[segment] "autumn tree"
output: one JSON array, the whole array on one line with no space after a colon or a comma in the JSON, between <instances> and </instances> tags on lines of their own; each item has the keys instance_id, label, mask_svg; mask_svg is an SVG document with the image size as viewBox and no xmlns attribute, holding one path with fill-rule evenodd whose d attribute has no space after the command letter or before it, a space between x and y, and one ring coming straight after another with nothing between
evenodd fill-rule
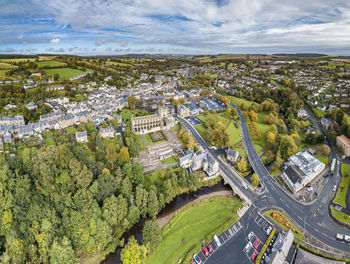
<instances>
[{"instance_id":1,"label":"autumn tree","mask_svg":"<svg viewBox=\"0 0 350 264\"><path fill-rule=\"evenodd\" d=\"M124 147L123 146L120 150L120 151L117 156L118 164L121 165L128 163L130 158L129 155L128 148Z\"/></svg>"},{"instance_id":2,"label":"autumn tree","mask_svg":"<svg viewBox=\"0 0 350 264\"><path fill-rule=\"evenodd\" d=\"M247 171L247 162L243 156L237 163L236 166L238 170L238 171L243 172Z\"/></svg>"},{"instance_id":3,"label":"autumn tree","mask_svg":"<svg viewBox=\"0 0 350 264\"><path fill-rule=\"evenodd\" d=\"M121 259L123 264L142 264L144 258L145 252L145 248L139 245L134 237L135 236L131 236L128 241L124 248L122 249L121 254Z\"/></svg>"},{"instance_id":4,"label":"autumn tree","mask_svg":"<svg viewBox=\"0 0 350 264\"><path fill-rule=\"evenodd\" d=\"M280 147L279 145L279 150L281 157L282 158L286 158L296 153L296 152L298 148L294 141L293 137L289 135L283 135L281 138Z\"/></svg>"},{"instance_id":5,"label":"autumn tree","mask_svg":"<svg viewBox=\"0 0 350 264\"><path fill-rule=\"evenodd\" d=\"M323 154L327 156L329 155L330 151L330 149L328 145L324 144L323 144L321 148L322 155Z\"/></svg>"},{"instance_id":6,"label":"autumn tree","mask_svg":"<svg viewBox=\"0 0 350 264\"><path fill-rule=\"evenodd\" d=\"M257 187L259 184L259 179L256 173L253 173L251 177L251 182L254 187Z\"/></svg>"}]
</instances>

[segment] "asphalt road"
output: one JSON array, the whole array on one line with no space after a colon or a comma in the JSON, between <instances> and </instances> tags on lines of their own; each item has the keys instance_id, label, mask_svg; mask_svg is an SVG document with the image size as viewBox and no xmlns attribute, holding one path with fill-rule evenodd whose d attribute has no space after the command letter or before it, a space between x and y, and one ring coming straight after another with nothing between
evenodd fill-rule
<instances>
[{"instance_id":1,"label":"asphalt road","mask_svg":"<svg viewBox=\"0 0 350 264\"><path fill-rule=\"evenodd\" d=\"M199 144L210 153L218 161L220 168L228 177L251 201L254 208L262 209L268 207L278 207L283 209L297 224L305 229L304 231L309 233L317 239L330 246L348 252L350 251L350 245L338 241L334 238L338 232L343 234L350 235L350 231L334 223L330 217L328 207L329 203L336 193L332 191L333 186L339 183L339 173L340 165L336 165L334 176L328 178L326 183L322 191L315 202L306 205L298 202L288 195L284 189L277 183L267 170L260 159L250 139L247 127L243 116L239 110L232 103L232 106L236 108L241 120L242 139L246 149L248 159L264 188L264 192L260 194L247 190L242 187L242 181L238 173L228 168L226 164L219 159L217 153L206 144L194 127L189 124L186 120L180 118L191 131ZM231 255L233 248L225 244L214 254L219 256ZM309 114L311 121L315 124L316 128L322 131L314 117ZM208 263L235 263L231 261L222 259L222 262L217 259L215 260L219 262L205 262ZM330 158L337 157L335 151L329 143L331 149Z\"/></svg>"}]
</instances>

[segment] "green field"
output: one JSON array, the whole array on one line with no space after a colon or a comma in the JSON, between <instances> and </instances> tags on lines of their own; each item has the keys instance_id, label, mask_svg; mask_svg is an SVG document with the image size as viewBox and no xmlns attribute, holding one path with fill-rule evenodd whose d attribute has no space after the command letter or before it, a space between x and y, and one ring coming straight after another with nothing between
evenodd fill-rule
<instances>
[{"instance_id":1,"label":"green field","mask_svg":"<svg viewBox=\"0 0 350 264\"><path fill-rule=\"evenodd\" d=\"M21 62L25 61L23 62L30 61L35 61L35 58L18 58L16 59L1 59L0 61L5 62L10 62L8 63L13 62Z\"/></svg>"},{"instance_id":2,"label":"green field","mask_svg":"<svg viewBox=\"0 0 350 264\"><path fill-rule=\"evenodd\" d=\"M55 145L56 145L54 140L53 137L53 133L51 131L47 131L47 132L42 133L45 143L46 146Z\"/></svg>"},{"instance_id":3,"label":"green field","mask_svg":"<svg viewBox=\"0 0 350 264\"><path fill-rule=\"evenodd\" d=\"M350 164L346 164L344 163L343 162L341 172L342 170L342 177L340 185L339 185L336 197L333 202L336 203L340 204L343 208L346 208L346 203L345 198L346 200L346 195L350 182Z\"/></svg>"},{"instance_id":4,"label":"green field","mask_svg":"<svg viewBox=\"0 0 350 264\"><path fill-rule=\"evenodd\" d=\"M230 101L231 102L234 104L237 102L241 103L245 103L248 107L254 103L254 102L247 100L246 99L233 96L226 96ZM238 107L237 104L236 107Z\"/></svg>"},{"instance_id":5,"label":"green field","mask_svg":"<svg viewBox=\"0 0 350 264\"><path fill-rule=\"evenodd\" d=\"M162 164L170 164L174 163L178 161L178 159L173 156L170 157L161 161Z\"/></svg>"},{"instance_id":6,"label":"green field","mask_svg":"<svg viewBox=\"0 0 350 264\"><path fill-rule=\"evenodd\" d=\"M44 61L39 61L35 63L40 67L48 66L51 67L55 67L66 66L66 64L58 61L52 60L42 60Z\"/></svg>"},{"instance_id":7,"label":"green field","mask_svg":"<svg viewBox=\"0 0 350 264\"><path fill-rule=\"evenodd\" d=\"M113 61L108 61L106 62L108 65L112 65L125 66L133 66L130 64L124 63Z\"/></svg>"},{"instance_id":8,"label":"green field","mask_svg":"<svg viewBox=\"0 0 350 264\"><path fill-rule=\"evenodd\" d=\"M329 163L329 158L328 156L321 153L320 153L316 155L315 154L315 158L319 159L319 160L325 164L327 166Z\"/></svg>"},{"instance_id":9,"label":"green field","mask_svg":"<svg viewBox=\"0 0 350 264\"><path fill-rule=\"evenodd\" d=\"M85 72L77 69L67 68L59 68L57 69L46 69L45 71L47 76L52 76L56 73L58 73L60 77L60 78L67 79L71 78L80 74L84 73Z\"/></svg>"},{"instance_id":10,"label":"green field","mask_svg":"<svg viewBox=\"0 0 350 264\"><path fill-rule=\"evenodd\" d=\"M221 227L229 222L231 224L238 220L238 216L235 212L243 203L241 200L224 197L217 197L202 201L179 210L169 224L164 229L162 233L163 240L157 249L146 261L147 264L179 263L178 262L181 257L183 263L189 263L189 261L192 257L192 252L199 251L201 248L201 243L204 239L207 244L215 233L221 231Z\"/></svg>"},{"instance_id":11,"label":"green field","mask_svg":"<svg viewBox=\"0 0 350 264\"><path fill-rule=\"evenodd\" d=\"M17 66L10 64L2 62L0 62L0 70L6 70L10 69L17 68Z\"/></svg>"},{"instance_id":12,"label":"green field","mask_svg":"<svg viewBox=\"0 0 350 264\"><path fill-rule=\"evenodd\" d=\"M6 72L8 72L8 70L0 70L0 77L5 77L6 76Z\"/></svg>"},{"instance_id":13,"label":"green field","mask_svg":"<svg viewBox=\"0 0 350 264\"><path fill-rule=\"evenodd\" d=\"M226 118L222 116L217 114L210 113L206 115L205 114L198 116L198 120L199 119L204 123L199 125L195 126L196 129L200 135L204 138L206 131L206 130L205 126L212 117L217 116L219 117L220 121L224 123L230 135L230 140L229 144L230 146L240 141L241 140L241 136L240 123L237 123L238 127L236 128L232 119Z\"/></svg>"}]
</instances>

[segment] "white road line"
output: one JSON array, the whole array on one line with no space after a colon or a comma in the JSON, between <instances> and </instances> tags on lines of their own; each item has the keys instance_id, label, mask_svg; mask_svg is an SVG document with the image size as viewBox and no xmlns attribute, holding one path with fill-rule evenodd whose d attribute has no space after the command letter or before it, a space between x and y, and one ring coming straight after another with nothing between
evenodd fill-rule
<instances>
[{"instance_id":1,"label":"white road line","mask_svg":"<svg viewBox=\"0 0 350 264\"><path fill-rule=\"evenodd\" d=\"M319 232L319 230L315 228L315 231L318 232Z\"/></svg>"}]
</instances>

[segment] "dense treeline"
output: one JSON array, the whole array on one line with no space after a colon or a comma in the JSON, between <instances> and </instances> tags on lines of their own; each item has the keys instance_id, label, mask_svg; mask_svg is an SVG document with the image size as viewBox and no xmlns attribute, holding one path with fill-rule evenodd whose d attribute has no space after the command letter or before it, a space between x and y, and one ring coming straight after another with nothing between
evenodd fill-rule
<instances>
[{"instance_id":1,"label":"dense treeline","mask_svg":"<svg viewBox=\"0 0 350 264\"><path fill-rule=\"evenodd\" d=\"M154 218L165 204L170 202L177 194L186 190L197 190L199 182L196 175L188 174L182 169L168 169L161 184L157 186L151 185L143 185L144 179L143 167L136 162L132 164L128 163L121 167L116 166L112 168L103 162L95 160L94 156L86 156L83 146L67 144L58 146L51 146L46 149L26 148L16 157L6 163L4 159L0 159L0 243L1 263L74 263L86 260L93 256L99 260L106 254L114 251L119 244L122 234L142 217L149 217Z\"/></svg>"}]
</instances>

